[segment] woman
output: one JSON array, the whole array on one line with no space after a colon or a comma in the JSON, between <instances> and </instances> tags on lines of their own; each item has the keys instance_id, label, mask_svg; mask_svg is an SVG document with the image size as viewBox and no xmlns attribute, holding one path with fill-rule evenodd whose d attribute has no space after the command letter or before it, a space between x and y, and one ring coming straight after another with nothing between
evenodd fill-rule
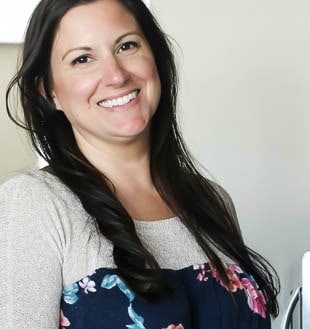
<instances>
[{"instance_id":1,"label":"woman","mask_svg":"<svg viewBox=\"0 0 310 329\"><path fill-rule=\"evenodd\" d=\"M244 245L230 198L221 188L204 178L195 167L181 137L176 120L177 76L169 41L141 0L42 0L33 13L25 38L22 65L7 91L7 105L14 85L19 87L25 122L34 147L49 164L47 168L18 176L3 185L0 192L1 208L0 258L2 264L0 285L3 295L0 310L2 328L118 328L241 329L270 328L270 315L278 314L276 274L264 259ZM8 104L9 115L14 119Z\"/></svg>"}]
</instances>

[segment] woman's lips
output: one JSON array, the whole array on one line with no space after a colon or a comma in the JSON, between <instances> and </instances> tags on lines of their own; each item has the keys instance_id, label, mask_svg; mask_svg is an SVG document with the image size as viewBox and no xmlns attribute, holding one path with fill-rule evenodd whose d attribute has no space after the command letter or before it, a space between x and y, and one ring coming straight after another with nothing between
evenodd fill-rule
<instances>
[{"instance_id":1,"label":"woman's lips","mask_svg":"<svg viewBox=\"0 0 310 329\"><path fill-rule=\"evenodd\" d=\"M138 96L139 92L139 90L137 89L123 96L107 100L102 101L98 103L99 106L105 108L111 108L119 106L122 106L127 104L133 100Z\"/></svg>"}]
</instances>

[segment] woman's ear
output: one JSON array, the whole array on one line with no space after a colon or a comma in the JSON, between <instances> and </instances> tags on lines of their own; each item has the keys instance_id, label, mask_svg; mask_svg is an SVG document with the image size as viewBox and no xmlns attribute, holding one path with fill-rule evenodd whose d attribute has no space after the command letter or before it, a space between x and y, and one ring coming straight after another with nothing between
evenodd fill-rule
<instances>
[{"instance_id":1,"label":"woman's ear","mask_svg":"<svg viewBox=\"0 0 310 329\"><path fill-rule=\"evenodd\" d=\"M39 92L43 98L48 99L44 85L42 78L38 78L37 81L37 87ZM61 107L56 94L54 90L51 91L51 96L54 103L56 110L61 109Z\"/></svg>"},{"instance_id":2,"label":"woman's ear","mask_svg":"<svg viewBox=\"0 0 310 329\"><path fill-rule=\"evenodd\" d=\"M36 80L36 82L37 88L41 96L46 99L47 97L45 90L44 85L42 78L37 77Z\"/></svg>"},{"instance_id":3,"label":"woman's ear","mask_svg":"<svg viewBox=\"0 0 310 329\"><path fill-rule=\"evenodd\" d=\"M59 102L56 94L54 90L53 89L51 93L53 101L57 110L61 110L61 106Z\"/></svg>"}]
</instances>

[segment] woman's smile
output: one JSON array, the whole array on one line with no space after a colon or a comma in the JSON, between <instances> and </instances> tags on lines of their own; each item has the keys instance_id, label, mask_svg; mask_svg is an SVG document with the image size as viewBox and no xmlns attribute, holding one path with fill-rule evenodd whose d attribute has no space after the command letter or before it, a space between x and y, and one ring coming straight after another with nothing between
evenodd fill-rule
<instances>
[{"instance_id":1,"label":"woman's smile","mask_svg":"<svg viewBox=\"0 0 310 329\"><path fill-rule=\"evenodd\" d=\"M122 108L129 103L132 104L133 102L137 97L139 93L139 90L135 90L131 92L126 94L123 96L114 97L109 99L106 99L98 103L99 106L105 108L114 109L122 107Z\"/></svg>"}]
</instances>

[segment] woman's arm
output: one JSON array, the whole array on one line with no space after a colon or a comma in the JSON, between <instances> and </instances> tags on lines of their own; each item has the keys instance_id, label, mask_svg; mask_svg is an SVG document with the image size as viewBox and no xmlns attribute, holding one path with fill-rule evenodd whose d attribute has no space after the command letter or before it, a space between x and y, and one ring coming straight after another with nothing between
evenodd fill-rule
<instances>
[{"instance_id":1,"label":"woman's arm","mask_svg":"<svg viewBox=\"0 0 310 329\"><path fill-rule=\"evenodd\" d=\"M0 328L7 329L57 329L59 324L59 307L62 289L62 255L65 241L57 208L57 201L47 187L35 178L28 175L22 175L7 182L0 189Z\"/></svg>"}]
</instances>

